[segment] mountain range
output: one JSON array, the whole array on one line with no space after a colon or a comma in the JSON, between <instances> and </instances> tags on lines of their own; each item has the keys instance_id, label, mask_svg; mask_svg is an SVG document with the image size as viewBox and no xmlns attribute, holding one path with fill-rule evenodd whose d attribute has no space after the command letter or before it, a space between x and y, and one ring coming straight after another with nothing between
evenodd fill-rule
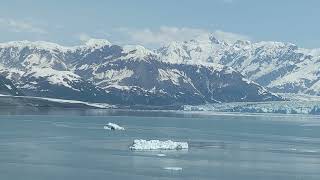
<instances>
[{"instance_id":1,"label":"mountain range","mask_svg":"<svg viewBox=\"0 0 320 180\"><path fill-rule=\"evenodd\" d=\"M271 42L252 42L240 40L230 44L211 35L204 38L181 42L172 42L156 50L151 50L139 45L128 45L122 46L111 44L108 40L98 39L92 39L79 46L67 47L48 42L14 41L0 44L0 73L2 82L0 78L0 93L5 94L35 96L67 99L132 106L137 105L164 106L168 105L197 104L225 102L261 101L284 100L274 93L302 93L316 95L320 94L319 70L320 62L320 49L302 49L291 43Z\"/></svg>"},{"instance_id":2,"label":"mountain range","mask_svg":"<svg viewBox=\"0 0 320 180\"><path fill-rule=\"evenodd\" d=\"M247 78L263 86L272 92L279 93L297 93L315 95L320 95L320 75L319 71L320 67L320 49L310 49L300 48L296 45L291 43L275 42L271 41L267 42L254 42L239 40L232 44L229 44L222 40L218 40L212 36L208 36L207 38L193 40L182 42L173 42L159 49L158 51L161 55L163 61L175 63L184 63L199 64L203 63L218 64L224 65L232 68L241 73Z\"/></svg>"}]
</instances>

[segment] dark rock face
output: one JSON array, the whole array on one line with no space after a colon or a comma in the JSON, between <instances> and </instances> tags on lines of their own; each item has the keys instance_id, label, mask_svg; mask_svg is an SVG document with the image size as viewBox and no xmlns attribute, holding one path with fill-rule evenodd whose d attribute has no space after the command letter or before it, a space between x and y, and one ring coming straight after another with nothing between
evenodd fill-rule
<instances>
[{"instance_id":1,"label":"dark rock face","mask_svg":"<svg viewBox=\"0 0 320 180\"><path fill-rule=\"evenodd\" d=\"M0 94L6 95L10 95L19 96L23 95L20 90L18 90L12 82L8 79L2 76L0 76Z\"/></svg>"}]
</instances>

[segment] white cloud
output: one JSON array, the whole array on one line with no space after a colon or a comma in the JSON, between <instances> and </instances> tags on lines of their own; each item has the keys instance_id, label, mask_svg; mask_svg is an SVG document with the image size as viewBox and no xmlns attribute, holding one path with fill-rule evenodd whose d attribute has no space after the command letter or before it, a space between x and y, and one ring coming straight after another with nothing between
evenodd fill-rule
<instances>
[{"instance_id":1,"label":"white cloud","mask_svg":"<svg viewBox=\"0 0 320 180\"><path fill-rule=\"evenodd\" d=\"M148 28L142 29L134 29L120 28L119 30L128 35L131 40L137 43L147 45L162 45L169 42L174 41L182 41L194 38L199 35L203 34L208 32L201 29L186 28L182 28L172 27L163 26L158 29L152 29Z\"/></svg>"},{"instance_id":2,"label":"white cloud","mask_svg":"<svg viewBox=\"0 0 320 180\"><path fill-rule=\"evenodd\" d=\"M160 46L173 41L184 41L194 39L196 38L199 39L206 37L209 35L214 35L218 39L224 40L229 43L233 43L237 40L247 40L251 39L247 36L235 33L227 32L220 30L216 30L212 32L204 29L194 28L183 27L179 28L180 27L174 27L162 26L161 28L155 29L146 28L144 29L120 28L115 30L125 34L130 39L129 43L136 43L149 46Z\"/></svg>"},{"instance_id":3,"label":"white cloud","mask_svg":"<svg viewBox=\"0 0 320 180\"><path fill-rule=\"evenodd\" d=\"M238 40L248 40L252 39L248 36L236 33L221 31L223 30L216 30L212 33L216 38L226 41L228 43L233 43Z\"/></svg>"},{"instance_id":4,"label":"white cloud","mask_svg":"<svg viewBox=\"0 0 320 180\"><path fill-rule=\"evenodd\" d=\"M0 27L5 28L11 31L16 32L27 32L31 33L46 34L47 32L45 29L38 27L30 22L17 20L13 19L5 18L0 18Z\"/></svg>"},{"instance_id":5,"label":"white cloud","mask_svg":"<svg viewBox=\"0 0 320 180\"><path fill-rule=\"evenodd\" d=\"M78 34L78 37L81 42L86 42L92 38L92 37L85 33L82 33Z\"/></svg>"}]
</instances>

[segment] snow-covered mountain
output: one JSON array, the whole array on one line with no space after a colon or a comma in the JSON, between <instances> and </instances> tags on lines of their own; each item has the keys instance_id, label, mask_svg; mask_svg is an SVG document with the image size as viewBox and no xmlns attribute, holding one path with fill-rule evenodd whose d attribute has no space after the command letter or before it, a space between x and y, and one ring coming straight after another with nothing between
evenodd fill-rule
<instances>
[{"instance_id":1,"label":"snow-covered mountain","mask_svg":"<svg viewBox=\"0 0 320 180\"><path fill-rule=\"evenodd\" d=\"M151 51L141 46L126 46L122 47L103 40L91 39L85 45L70 47L65 47L53 43L21 41L0 44L0 74L9 79L26 95L71 99L86 101L128 105L152 105L199 104L207 102L261 101L270 100L280 100L281 98L272 94L257 84L244 78L241 74L225 66L217 65L169 63L165 61L163 53ZM226 43L211 38L210 42L222 47L228 47ZM217 47L210 50L220 56L224 55ZM198 61L204 59L199 55Z\"/></svg>"},{"instance_id":2,"label":"snow-covered mountain","mask_svg":"<svg viewBox=\"0 0 320 180\"><path fill-rule=\"evenodd\" d=\"M208 36L206 39L204 35L201 39L197 39L188 41L180 42L172 42L165 46L158 49L157 52L161 57L162 61L173 63L190 63L194 64L205 63L216 63L220 61L226 50L228 50L230 45L223 41L217 39L213 36Z\"/></svg>"},{"instance_id":3,"label":"snow-covered mountain","mask_svg":"<svg viewBox=\"0 0 320 180\"><path fill-rule=\"evenodd\" d=\"M61 46L53 43L43 42L37 42L22 41L18 42L12 42L0 44L0 73L4 76L13 81L17 88L27 95L34 96L42 96L56 98L77 99L85 101L101 101L106 94L102 89L100 89L90 82L82 78L78 75L72 72L66 61L67 57L72 56L72 54L79 51L84 53L100 47L102 45L93 43L83 46L74 47L70 48Z\"/></svg>"},{"instance_id":4,"label":"snow-covered mountain","mask_svg":"<svg viewBox=\"0 0 320 180\"><path fill-rule=\"evenodd\" d=\"M303 93L315 95L320 95L320 49L306 49L300 48L295 45L290 43L274 42L260 42L254 43L247 41L239 40L233 44L229 44L221 40L217 40L213 36L209 36L206 38L198 39L182 42L173 42L157 50L161 57L162 61L173 63L200 64L207 64L209 63L225 65L231 67L240 72L247 78L256 82L274 92L291 93Z\"/></svg>"}]
</instances>

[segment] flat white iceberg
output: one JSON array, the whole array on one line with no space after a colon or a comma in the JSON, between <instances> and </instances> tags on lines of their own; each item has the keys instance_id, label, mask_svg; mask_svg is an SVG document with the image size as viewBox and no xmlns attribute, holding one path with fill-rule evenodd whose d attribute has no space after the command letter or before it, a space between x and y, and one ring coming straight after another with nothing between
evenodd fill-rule
<instances>
[{"instance_id":1,"label":"flat white iceberg","mask_svg":"<svg viewBox=\"0 0 320 180\"><path fill-rule=\"evenodd\" d=\"M188 143L186 142L176 142L169 140L165 141L153 140L148 140L136 139L130 147L131 150L177 150L188 149Z\"/></svg>"},{"instance_id":2,"label":"flat white iceberg","mask_svg":"<svg viewBox=\"0 0 320 180\"><path fill-rule=\"evenodd\" d=\"M183 169L180 167L166 167L163 169L168 170L176 171L180 171Z\"/></svg>"},{"instance_id":3,"label":"flat white iceberg","mask_svg":"<svg viewBox=\"0 0 320 180\"><path fill-rule=\"evenodd\" d=\"M165 157L167 155L163 154L157 154L158 157Z\"/></svg>"},{"instance_id":4,"label":"flat white iceberg","mask_svg":"<svg viewBox=\"0 0 320 180\"><path fill-rule=\"evenodd\" d=\"M104 126L104 129L109 130L124 130L126 129L114 123L110 123L110 121L108 124Z\"/></svg>"}]
</instances>

